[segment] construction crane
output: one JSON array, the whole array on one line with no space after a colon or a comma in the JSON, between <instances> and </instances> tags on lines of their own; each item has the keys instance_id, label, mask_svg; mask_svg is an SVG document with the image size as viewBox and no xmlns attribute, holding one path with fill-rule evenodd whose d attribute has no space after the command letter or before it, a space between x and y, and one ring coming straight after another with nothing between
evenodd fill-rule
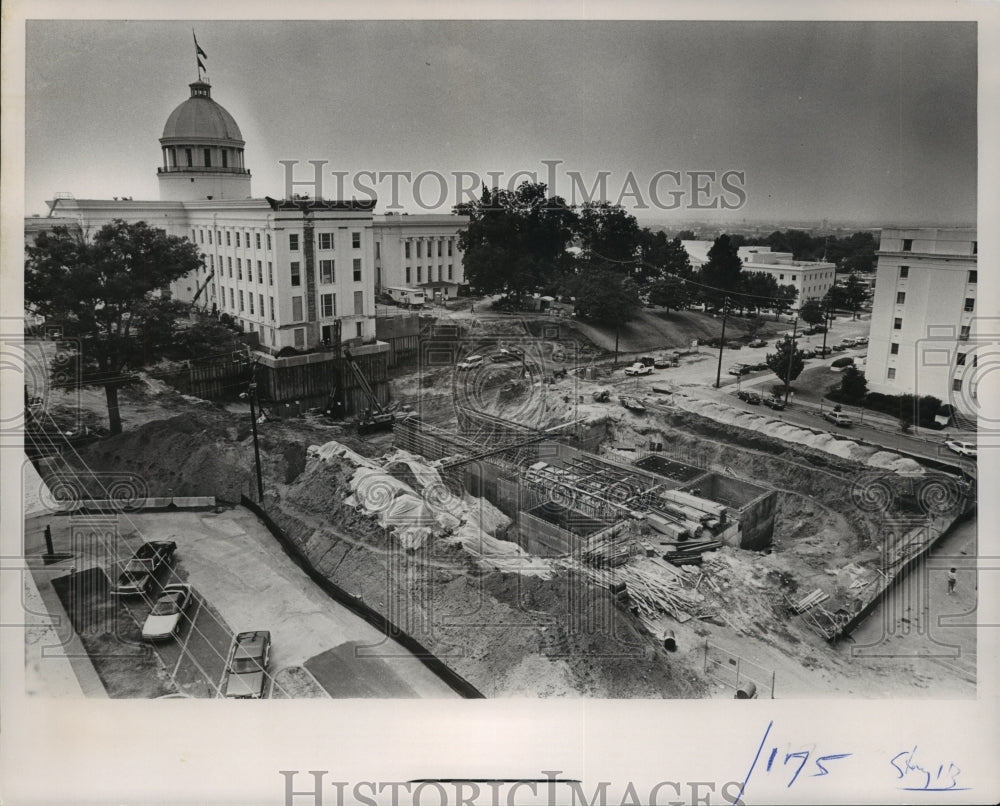
<instances>
[{"instance_id":1,"label":"construction crane","mask_svg":"<svg viewBox=\"0 0 1000 806\"><path fill-rule=\"evenodd\" d=\"M370 405L362 411L358 424L358 433L363 434L384 430L392 430L395 422L395 416L394 412L382 406L367 379L349 351L345 348L343 353L346 364L350 368ZM331 398L334 396L335 392L331 394Z\"/></svg>"},{"instance_id":2,"label":"construction crane","mask_svg":"<svg viewBox=\"0 0 1000 806\"><path fill-rule=\"evenodd\" d=\"M208 275L205 280L198 288L191 302L192 308L202 293L214 277L214 269Z\"/></svg>"}]
</instances>

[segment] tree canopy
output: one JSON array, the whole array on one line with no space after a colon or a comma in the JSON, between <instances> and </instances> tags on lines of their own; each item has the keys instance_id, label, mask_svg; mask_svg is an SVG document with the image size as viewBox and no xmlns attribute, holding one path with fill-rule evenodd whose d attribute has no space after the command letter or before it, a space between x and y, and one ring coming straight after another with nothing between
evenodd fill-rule
<instances>
[{"instance_id":1,"label":"tree canopy","mask_svg":"<svg viewBox=\"0 0 1000 806\"><path fill-rule=\"evenodd\" d=\"M167 234L146 224L115 220L101 227L91 241L60 226L38 236L34 245L26 247L24 288L26 308L61 326L69 348L74 350L82 385L104 385L108 404L110 431L118 434L122 428L116 392L124 379L124 373L155 362L174 345L176 319L187 312L188 306L160 293L173 282L203 265L196 246L188 240Z\"/></svg>"},{"instance_id":2,"label":"tree canopy","mask_svg":"<svg viewBox=\"0 0 1000 806\"><path fill-rule=\"evenodd\" d=\"M602 269L591 268L582 272L575 282L576 312L581 319L598 324L619 327L631 319L640 305L638 293L633 281L615 272Z\"/></svg>"},{"instance_id":3,"label":"tree canopy","mask_svg":"<svg viewBox=\"0 0 1000 806\"><path fill-rule=\"evenodd\" d=\"M472 287L483 293L508 293L519 299L529 290L543 285L555 275L565 270L569 261L566 248L572 241L578 221L577 215L560 196L548 197L546 185L524 182L513 191L497 188L484 188L480 201L456 206L455 213L471 218L468 227L460 233L459 246L463 250L466 275Z\"/></svg>"},{"instance_id":4,"label":"tree canopy","mask_svg":"<svg viewBox=\"0 0 1000 806\"><path fill-rule=\"evenodd\" d=\"M797 378L804 368L804 361L800 350L795 347L792 339L786 338L780 341L775 352L766 355L766 362L768 366L782 382L789 383Z\"/></svg>"}]
</instances>

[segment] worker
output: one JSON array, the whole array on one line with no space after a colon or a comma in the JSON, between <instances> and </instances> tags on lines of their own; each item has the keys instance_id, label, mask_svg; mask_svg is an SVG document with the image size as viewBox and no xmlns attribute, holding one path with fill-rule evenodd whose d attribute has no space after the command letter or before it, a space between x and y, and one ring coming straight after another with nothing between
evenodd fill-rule
<instances>
[{"instance_id":1,"label":"worker","mask_svg":"<svg viewBox=\"0 0 1000 806\"><path fill-rule=\"evenodd\" d=\"M954 593L957 583L957 569L953 567L949 569L947 576L947 591L948 595L952 595Z\"/></svg>"}]
</instances>

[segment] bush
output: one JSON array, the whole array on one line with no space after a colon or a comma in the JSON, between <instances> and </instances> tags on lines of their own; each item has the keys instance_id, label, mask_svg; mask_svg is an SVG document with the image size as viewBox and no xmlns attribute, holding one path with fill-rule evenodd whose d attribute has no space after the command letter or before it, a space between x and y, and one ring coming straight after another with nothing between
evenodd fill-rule
<instances>
[{"instance_id":1,"label":"bush","mask_svg":"<svg viewBox=\"0 0 1000 806\"><path fill-rule=\"evenodd\" d=\"M918 398L910 394L894 396L870 391L864 396L863 407L869 410L887 415L900 420L906 420L923 428L937 429L941 427L935 422L935 417L942 408L942 400L930 395ZM840 387L833 387L827 394L827 398L835 402L857 405L858 400L845 395Z\"/></svg>"}]
</instances>

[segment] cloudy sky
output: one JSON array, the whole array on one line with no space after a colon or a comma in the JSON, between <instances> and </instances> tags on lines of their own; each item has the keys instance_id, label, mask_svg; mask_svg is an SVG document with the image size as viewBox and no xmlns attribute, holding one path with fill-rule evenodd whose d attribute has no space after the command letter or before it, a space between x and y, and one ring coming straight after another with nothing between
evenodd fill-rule
<instances>
[{"instance_id":1,"label":"cloudy sky","mask_svg":"<svg viewBox=\"0 0 1000 806\"><path fill-rule=\"evenodd\" d=\"M351 186L375 187L383 211L393 200L391 182L362 172L428 172L420 186L422 204L447 210L470 178L456 179L453 172L499 173L501 185L521 170L549 178L544 160L558 160L555 187L565 198L583 200L570 175L577 174L586 193L605 171L607 199L630 207L642 220L668 223L695 218L765 221L974 222L976 191L976 31L974 23L490 22L172 22L30 21L27 28L26 213L45 212L44 201L63 191L81 198L156 198L160 135L169 113L190 94L187 85L197 77L191 27L205 52L214 98L233 114L242 129L255 197L285 193L282 159L302 161L296 179L313 176L306 160L327 160L324 195L337 196L332 170L345 171L345 195L366 196ZM396 203L418 213L411 181L401 178ZM725 201L737 209L692 209ZM722 192L721 176L732 171L727 182L738 191Z\"/></svg>"}]
</instances>

